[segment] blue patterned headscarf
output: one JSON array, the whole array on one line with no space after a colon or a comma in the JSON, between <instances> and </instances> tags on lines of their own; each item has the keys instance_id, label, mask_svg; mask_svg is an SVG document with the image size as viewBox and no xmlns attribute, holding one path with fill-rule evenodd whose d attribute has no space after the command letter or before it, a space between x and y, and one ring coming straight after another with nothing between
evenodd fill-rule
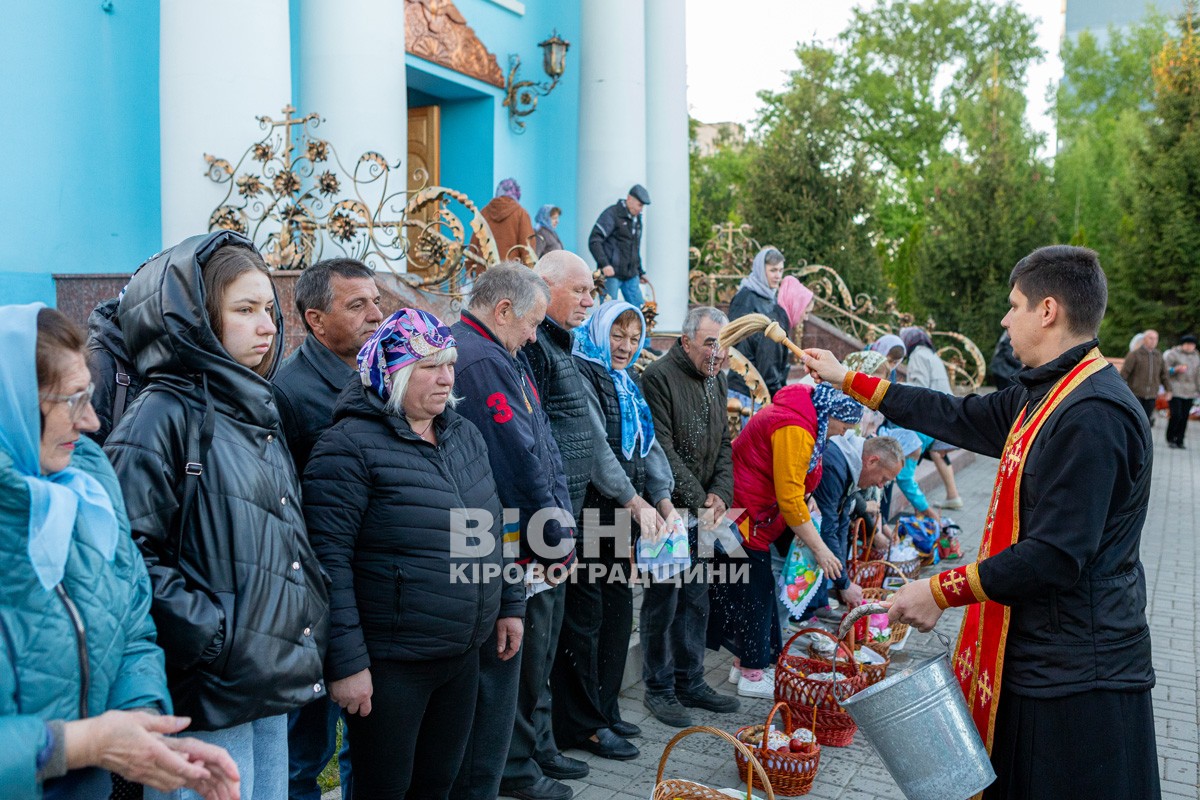
<instances>
[{"instance_id":1,"label":"blue patterned headscarf","mask_svg":"<svg viewBox=\"0 0 1200 800\"><path fill-rule=\"evenodd\" d=\"M419 309L403 308L388 317L362 347L356 360L362 385L372 388L386 402L390 395L390 376L402 368L445 349L456 347L456 341L449 328L434 315Z\"/></svg>"},{"instance_id":2,"label":"blue patterned headscarf","mask_svg":"<svg viewBox=\"0 0 1200 800\"><path fill-rule=\"evenodd\" d=\"M832 417L851 425L856 424L861 420L864 410L863 406L828 383L821 383L812 391L812 402L817 414L818 426L816 440L808 471L811 472L816 466L822 455L827 442L828 421Z\"/></svg>"},{"instance_id":3,"label":"blue patterned headscarf","mask_svg":"<svg viewBox=\"0 0 1200 800\"><path fill-rule=\"evenodd\" d=\"M41 423L36 366L37 316L44 304L36 304L0 306L0 349L6 356L0 360L0 447L11 457L14 470L24 479L30 494L28 541L28 555L40 583L48 592L62 580L77 519L83 520L80 530L108 561L114 559L119 527L111 499L98 480L74 466L48 475L42 475L40 461Z\"/></svg>"},{"instance_id":4,"label":"blue patterned headscarf","mask_svg":"<svg viewBox=\"0 0 1200 800\"><path fill-rule=\"evenodd\" d=\"M521 190L517 181L513 178L506 178L499 182L496 190L495 197L501 197L506 196L518 201L521 199Z\"/></svg>"},{"instance_id":5,"label":"blue patterned headscarf","mask_svg":"<svg viewBox=\"0 0 1200 800\"><path fill-rule=\"evenodd\" d=\"M551 212L557 207L552 205L547 204L542 206L538 212L535 219L535 228L539 228L543 227L549 229L555 229L551 220Z\"/></svg>"},{"instance_id":6,"label":"blue patterned headscarf","mask_svg":"<svg viewBox=\"0 0 1200 800\"><path fill-rule=\"evenodd\" d=\"M601 304L587 322L573 331L573 355L604 367L614 383L620 406L622 434L622 455L629 461L637 451L644 457L648 454L655 437L651 412L639 388L629 373L645 345L646 324L641 311L631 304L623 301L611 301ZM626 369L619 370L612 367L610 332L616 317L628 310L636 311L642 330L642 338Z\"/></svg>"}]
</instances>

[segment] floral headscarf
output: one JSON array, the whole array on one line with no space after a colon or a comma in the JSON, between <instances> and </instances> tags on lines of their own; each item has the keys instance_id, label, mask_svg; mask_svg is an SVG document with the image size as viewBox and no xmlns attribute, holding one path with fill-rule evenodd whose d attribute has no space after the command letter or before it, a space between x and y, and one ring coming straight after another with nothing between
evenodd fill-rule
<instances>
[{"instance_id":1,"label":"floral headscarf","mask_svg":"<svg viewBox=\"0 0 1200 800\"><path fill-rule=\"evenodd\" d=\"M555 229L551 220L551 213L556 207L548 204L542 206L538 212L535 219L535 228L540 228Z\"/></svg>"},{"instance_id":2,"label":"floral headscarf","mask_svg":"<svg viewBox=\"0 0 1200 800\"><path fill-rule=\"evenodd\" d=\"M821 383L816 386L812 393L812 402L817 414L817 434L814 448L808 469L810 473L820 460L826 445L829 419L832 417L848 424L856 424L861 420L864 410L863 406L828 383Z\"/></svg>"},{"instance_id":3,"label":"floral headscarf","mask_svg":"<svg viewBox=\"0 0 1200 800\"><path fill-rule=\"evenodd\" d=\"M774 301L777 293L775 289L771 289L765 273L766 264L765 260L767 255L772 252L778 252L777 248L765 247L758 252L754 259L750 275L743 279L739 286L739 290L747 289L764 298Z\"/></svg>"},{"instance_id":4,"label":"floral headscarf","mask_svg":"<svg viewBox=\"0 0 1200 800\"><path fill-rule=\"evenodd\" d=\"M521 199L521 190L519 185L514 178L507 178L499 182L496 190L495 197L507 196L517 201Z\"/></svg>"},{"instance_id":5,"label":"floral headscarf","mask_svg":"<svg viewBox=\"0 0 1200 800\"><path fill-rule=\"evenodd\" d=\"M655 437L651 412L639 388L628 373L645 346L646 326L642 312L631 304L623 301L610 301L601 305L586 323L573 331L573 355L604 367L613 381L619 401L622 433L622 454L629 461L637 451L644 457L648 454ZM619 314L631 309L636 312L642 328L642 339L630 362L630 367L619 370L613 368L610 338L611 329Z\"/></svg>"},{"instance_id":6,"label":"floral headscarf","mask_svg":"<svg viewBox=\"0 0 1200 800\"><path fill-rule=\"evenodd\" d=\"M432 314L419 309L403 308L388 317L362 347L357 358L359 376L363 385L371 388L386 402L390 395L390 376L402 368L443 350L456 347L456 341L449 328Z\"/></svg>"},{"instance_id":7,"label":"floral headscarf","mask_svg":"<svg viewBox=\"0 0 1200 800\"><path fill-rule=\"evenodd\" d=\"M52 590L63 578L77 519L84 520L79 532L110 562L114 558L119 532L116 514L110 497L99 481L83 470L71 467L46 475L41 473L40 456L41 415L39 405L36 366L37 316L43 305L36 304L0 306L0 345L6 357L0 360L0 446L11 458L12 468L24 481L29 491L28 556L40 583L45 590Z\"/></svg>"},{"instance_id":8,"label":"floral headscarf","mask_svg":"<svg viewBox=\"0 0 1200 800\"><path fill-rule=\"evenodd\" d=\"M848 369L867 375L873 375L878 368L886 363L886 355L874 350L855 351L846 356L842 364Z\"/></svg>"}]
</instances>

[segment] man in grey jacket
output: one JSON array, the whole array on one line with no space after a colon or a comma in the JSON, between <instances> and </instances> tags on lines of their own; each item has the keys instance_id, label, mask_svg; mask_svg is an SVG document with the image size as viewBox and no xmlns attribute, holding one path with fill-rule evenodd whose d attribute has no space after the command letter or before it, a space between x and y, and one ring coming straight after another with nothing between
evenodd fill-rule
<instances>
[{"instance_id":1,"label":"man in grey jacket","mask_svg":"<svg viewBox=\"0 0 1200 800\"><path fill-rule=\"evenodd\" d=\"M699 566L698 528L713 528L724 516L733 496L733 458L726 408L727 379L721 371L725 355L717 340L728 318L714 307L693 307L684 321L682 335L664 355L645 369L642 378L643 392L652 412L656 437L670 463L675 482L672 498L675 508L689 510L689 545L693 566ZM700 569L692 569L683 580L651 581L644 589L640 619L645 707L662 723L683 728L692 724L688 706L723 713L738 711L740 703L735 697L716 693L704 680L705 635L708 621L708 586Z\"/></svg>"}]
</instances>

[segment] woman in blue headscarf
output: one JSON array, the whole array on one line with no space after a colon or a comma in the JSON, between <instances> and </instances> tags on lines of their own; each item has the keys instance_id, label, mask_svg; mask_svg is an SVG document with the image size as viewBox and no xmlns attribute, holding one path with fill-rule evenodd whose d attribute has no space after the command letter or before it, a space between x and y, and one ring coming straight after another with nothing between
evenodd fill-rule
<instances>
[{"instance_id":1,"label":"woman in blue headscarf","mask_svg":"<svg viewBox=\"0 0 1200 800\"><path fill-rule=\"evenodd\" d=\"M556 231L561 215L561 209L552 205L543 205L535 217L535 248L538 259L552 251L564 249L561 240Z\"/></svg>"},{"instance_id":2,"label":"woman in blue headscarf","mask_svg":"<svg viewBox=\"0 0 1200 800\"><path fill-rule=\"evenodd\" d=\"M575 581L568 584L559 650L552 678L554 732L560 748L577 746L607 758L632 759L639 750L622 737L639 734L638 727L621 719L618 700L632 626L632 592L628 582L631 541L628 516L616 513L623 508L657 530L641 529L641 535L658 536L670 530L679 520L670 499L674 481L668 460L655 438L651 413L631 369L645 345L645 322L641 312L629 302L610 301L599 306L589 321L574 331L573 353L580 371L597 443L606 440L608 447L598 444L586 493L577 547L580 566ZM617 524L620 538L614 538L610 528Z\"/></svg>"},{"instance_id":3,"label":"woman in blue headscarf","mask_svg":"<svg viewBox=\"0 0 1200 800\"><path fill-rule=\"evenodd\" d=\"M150 610L151 593L145 565L134 545L117 480L100 447L83 434L100 426L90 401L93 389L85 357L85 334L59 312L34 304L0 307L0 463L0 547L4 577L0 591L0 699L0 782L6 798L108 798L113 788L107 770L164 790L189 785L209 797L228 797L237 784L237 769L224 750L189 739L163 738L186 727L188 719L170 716L172 707Z\"/></svg>"},{"instance_id":4,"label":"woman in blue headscarf","mask_svg":"<svg viewBox=\"0 0 1200 800\"><path fill-rule=\"evenodd\" d=\"M768 247L760 250L754 259L750 275L742 280L738 291L730 303L728 317L732 321L752 313L760 313L777 322L787 332L793 328L788 313L777 301L777 294L783 278L784 256L777 249ZM737 345L738 351L750 361L758 371L772 396L786 384L790 368L788 348L770 340L758 332ZM729 393L749 408L750 393L741 377L731 373L729 381Z\"/></svg>"}]
</instances>

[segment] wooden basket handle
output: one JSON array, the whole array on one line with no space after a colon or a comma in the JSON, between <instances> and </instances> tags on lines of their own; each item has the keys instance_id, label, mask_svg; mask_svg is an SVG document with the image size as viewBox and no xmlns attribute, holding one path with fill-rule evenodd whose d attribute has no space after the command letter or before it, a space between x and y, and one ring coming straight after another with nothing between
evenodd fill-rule
<instances>
[{"instance_id":1,"label":"wooden basket handle","mask_svg":"<svg viewBox=\"0 0 1200 800\"><path fill-rule=\"evenodd\" d=\"M755 772L767 793L768 800L775 800L775 795L769 778L752 750L732 735L722 730L707 726L691 726L679 732L666 745L660 758L655 781L656 785L662 782L668 755L677 743L688 736L700 733L715 735L732 744L747 761L746 779L746 800L753 800L753 785L752 776ZM766 728L764 728L764 739L766 735Z\"/></svg>"},{"instance_id":2,"label":"wooden basket handle","mask_svg":"<svg viewBox=\"0 0 1200 800\"><path fill-rule=\"evenodd\" d=\"M836 647L831 660L831 668L835 675L834 682L838 680L839 673L836 667L837 661L837 648L846 651L848 662L856 675L858 671L858 666L854 658L852 650L848 650L846 644L839 638L820 628L812 627L802 629L789 638L783 649L781 654L787 654L795 640L802 635L813 632L819 633L829 638L835 642ZM844 632L841 636L845 636Z\"/></svg>"},{"instance_id":3,"label":"wooden basket handle","mask_svg":"<svg viewBox=\"0 0 1200 800\"><path fill-rule=\"evenodd\" d=\"M871 564L882 564L894 570L897 574L897 575L903 579L905 584L910 583L911 579L894 563L886 560L875 560L866 563Z\"/></svg>"}]
</instances>

